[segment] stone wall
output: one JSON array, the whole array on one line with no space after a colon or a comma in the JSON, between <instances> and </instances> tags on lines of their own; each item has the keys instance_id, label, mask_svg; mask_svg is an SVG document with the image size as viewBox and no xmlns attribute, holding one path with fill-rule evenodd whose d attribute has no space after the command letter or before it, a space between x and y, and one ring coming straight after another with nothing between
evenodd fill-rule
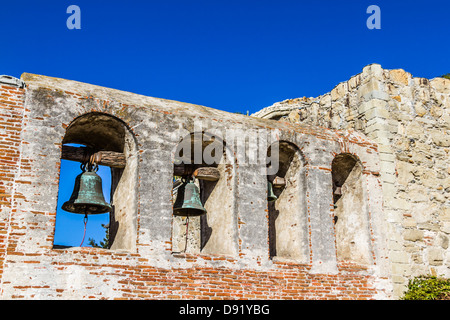
<instances>
[{"instance_id":1,"label":"stone wall","mask_svg":"<svg viewBox=\"0 0 450 320\"><path fill-rule=\"evenodd\" d=\"M3 299L246 299L384 299L392 297L388 250L387 225L383 211L380 175L381 165L377 145L360 133L350 130L340 131L306 125L292 124L229 113L196 105L148 97L66 80L28 74L23 74L26 89L0 86L0 139L1 191L0 286ZM210 238L200 237L203 246L193 251L180 252L182 232L177 233L173 211L173 182L175 153L181 137L199 130L198 123L202 124L200 131L267 132L273 140L294 146L297 157L286 169L286 193L275 207L280 213L278 222L276 215L268 215L266 163L248 163L238 160L228 167L221 167L221 179L216 186L232 198L223 212L214 201L221 201L220 194L209 196L207 223ZM123 172L113 172L114 193L112 203L116 211L111 219L116 222L114 242L109 249L71 247L67 248L54 247L54 239L62 144L66 142L90 142L82 134L83 130L90 132L92 144L124 151L128 164ZM333 160L340 154L351 155L360 162L361 170L359 177L364 195L367 248L371 258L364 263L337 258L332 171ZM231 148L234 136L226 136L226 146ZM254 147L254 133L245 142ZM288 206L291 194L297 205ZM275 235L277 257L272 254ZM194 228L195 232L203 232L206 228ZM267 146L261 149L265 158L267 152ZM399 248L398 253L411 254ZM228 216L217 219L222 212ZM392 209L385 214L391 218ZM297 210L299 201L303 210Z\"/></svg>"},{"instance_id":2,"label":"stone wall","mask_svg":"<svg viewBox=\"0 0 450 320\"><path fill-rule=\"evenodd\" d=\"M254 115L259 117L320 126L336 129L350 129L358 131L377 142L379 148L385 219L388 223L389 258L391 265L391 274L395 287L395 296L401 295L409 279L414 276L429 274L450 277L450 253L449 247L450 224L450 80L441 78L430 80L423 78L414 78L411 74L400 69L386 70L376 63L363 68L363 72L336 86L331 92L316 98L303 98L284 101L262 110Z\"/></svg>"}]
</instances>

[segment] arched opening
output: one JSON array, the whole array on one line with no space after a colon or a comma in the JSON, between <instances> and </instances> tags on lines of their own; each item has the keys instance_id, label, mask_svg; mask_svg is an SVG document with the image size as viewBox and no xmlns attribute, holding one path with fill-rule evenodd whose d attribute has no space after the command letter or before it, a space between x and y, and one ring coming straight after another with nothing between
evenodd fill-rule
<instances>
[{"instance_id":1,"label":"arched opening","mask_svg":"<svg viewBox=\"0 0 450 320\"><path fill-rule=\"evenodd\" d=\"M61 159L60 174L60 180L58 194L57 215L54 238L54 246L57 247L97 246L102 247L108 237L109 219L109 213L90 215L86 227L86 234L84 234L84 215L72 213L65 211L60 207L68 200L72 194L76 177L82 172L80 168L80 163L72 161ZM108 167L103 166L99 166L97 173L102 179L103 194L106 202L110 203L111 179L111 173ZM87 146L77 144L64 144L67 146L82 148ZM83 241L83 234L85 236Z\"/></svg>"},{"instance_id":2,"label":"arched opening","mask_svg":"<svg viewBox=\"0 0 450 320\"><path fill-rule=\"evenodd\" d=\"M177 180L180 181L181 176L187 177L195 176L195 182L200 191L201 202L207 213L197 217L182 217L174 215L172 233L172 249L173 253L180 252L231 255L236 254L236 232L234 212L234 198L233 194L234 188L233 164L227 163L225 152L226 145L222 139L216 135L205 132L188 134L178 145L175 151L174 174L174 186L173 199L174 203L177 196ZM197 174L202 168L214 168L212 176L202 176Z\"/></svg>"},{"instance_id":3,"label":"arched opening","mask_svg":"<svg viewBox=\"0 0 450 320\"><path fill-rule=\"evenodd\" d=\"M278 150L279 167L278 172L274 175L269 175L268 180L272 182L273 192L277 198L275 201L268 202L269 220L269 251L270 257L280 260L293 260L299 262L305 263L309 261L309 257L307 227L307 221L305 167L304 159L298 147L291 143L284 141L280 141L270 146L268 152L268 157L272 156L272 150Z\"/></svg>"},{"instance_id":4,"label":"arched opening","mask_svg":"<svg viewBox=\"0 0 450 320\"><path fill-rule=\"evenodd\" d=\"M109 214L99 215L88 215L87 227L93 227L96 220L102 220L99 227L103 228L104 238L94 239L97 244L105 243L100 247L114 249L135 250L137 233L137 151L134 137L123 122L116 118L102 113L89 113L75 119L69 126L63 139L63 146L85 147L91 154L101 151L111 151L122 153L127 163L122 167L105 167L97 172L102 179L103 192L106 201L111 203L113 209ZM80 162L61 160L60 188L58 198L58 203L64 202L70 197L63 189L65 184L71 184L73 189L74 181L73 175L81 173L81 169L73 170L80 167ZM58 210L57 213L54 246L58 245L59 234L72 232L70 230L62 229L60 223L66 214ZM85 241L84 245L89 246L90 241ZM82 215L76 219L84 219Z\"/></svg>"},{"instance_id":5,"label":"arched opening","mask_svg":"<svg viewBox=\"0 0 450 320\"><path fill-rule=\"evenodd\" d=\"M369 224L365 187L363 180L363 167L360 161L356 156L347 153L337 155L332 163L333 196L334 206L337 258L338 261L347 261L365 265L370 264L372 260L371 255Z\"/></svg>"}]
</instances>

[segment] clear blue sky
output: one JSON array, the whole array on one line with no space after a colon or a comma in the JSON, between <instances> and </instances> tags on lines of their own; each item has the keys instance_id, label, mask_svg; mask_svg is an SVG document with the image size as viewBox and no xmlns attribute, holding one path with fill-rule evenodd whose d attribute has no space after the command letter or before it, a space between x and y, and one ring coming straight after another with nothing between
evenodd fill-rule
<instances>
[{"instance_id":1,"label":"clear blue sky","mask_svg":"<svg viewBox=\"0 0 450 320\"><path fill-rule=\"evenodd\" d=\"M253 112L281 100L305 96L316 96L328 92L337 84L360 72L365 65L376 62L387 68L403 68L416 76L431 78L450 71L450 0L369 0L252 1L244 0L173 1L131 0L126 1L74 0L36 1L22 0L18 1L3 1L0 5L0 73L18 77L24 72L34 73L80 81L151 96L194 103L229 111ZM367 7L373 3L381 8L381 30L370 30L366 27ZM70 30L66 27L67 7L74 4L81 8L81 30Z\"/></svg>"},{"instance_id":2,"label":"clear blue sky","mask_svg":"<svg viewBox=\"0 0 450 320\"><path fill-rule=\"evenodd\" d=\"M226 0L102 1L96 0L21 1L2 1L0 5L0 73L19 77L24 72L34 73L80 81L151 96L199 104L232 112L254 112L281 100L305 96L317 96L330 91L335 85L361 72L362 68L371 63L379 63L386 69L402 68L418 77L434 78L450 71L450 1L446 0L348 0L272 1ZM65 12L69 5L78 5L81 10L81 30L69 30L65 24L70 15ZM381 30L370 30L365 26L370 14L365 13L369 5L378 5L381 10Z\"/></svg>"}]
</instances>

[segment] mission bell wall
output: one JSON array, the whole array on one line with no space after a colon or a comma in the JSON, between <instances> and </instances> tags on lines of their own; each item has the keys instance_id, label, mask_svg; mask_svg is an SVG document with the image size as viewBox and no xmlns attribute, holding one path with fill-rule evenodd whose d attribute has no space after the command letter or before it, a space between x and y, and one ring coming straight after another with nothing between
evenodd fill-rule
<instances>
[{"instance_id":1,"label":"mission bell wall","mask_svg":"<svg viewBox=\"0 0 450 320\"><path fill-rule=\"evenodd\" d=\"M381 165L377 145L355 130L334 130L314 126L293 124L234 114L190 104L148 97L66 80L28 74L24 74L25 89L1 85L0 115L1 213L0 263L2 299L81 299L225 299L384 299L392 297L392 282L383 201L382 182L380 178ZM306 207L306 221L303 232L306 241L294 242L294 246L308 246L294 249L305 253L300 257L273 259L270 254L269 221L267 198L267 177L261 173L262 165L238 163L231 167L232 217L227 223L234 223L232 236L227 238L233 249L216 252L213 243L203 252L174 252L172 201L173 167L176 147L183 135L194 132L199 120L205 130L251 129L266 130L279 141L286 141L296 146L305 160L303 188L298 188ZM133 245L122 248L101 249L95 248L56 248L53 244L55 227L62 141L73 120L90 113L107 115L121 121L135 141L136 149L129 155L137 158L132 167L138 178L134 184L136 212L134 217L136 224ZM368 213L367 235L370 242L370 262L363 264L337 260L331 165L335 156L342 153L355 155L362 164L362 181ZM220 242L220 222L215 226L215 241Z\"/></svg>"}]
</instances>

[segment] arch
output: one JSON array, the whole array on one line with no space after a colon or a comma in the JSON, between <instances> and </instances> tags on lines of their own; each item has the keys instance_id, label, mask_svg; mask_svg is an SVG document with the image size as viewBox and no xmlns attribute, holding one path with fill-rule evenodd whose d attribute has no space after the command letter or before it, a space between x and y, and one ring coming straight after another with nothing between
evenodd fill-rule
<instances>
[{"instance_id":1,"label":"arch","mask_svg":"<svg viewBox=\"0 0 450 320\"><path fill-rule=\"evenodd\" d=\"M268 203L269 227L269 256L278 260L293 260L297 262L305 263L309 261L309 251L308 236L307 217L305 167L305 159L299 148L293 143L286 141L278 141L271 145L268 150L268 156L272 156L272 150L278 149L279 154L278 172L274 175L269 175L268 180L272 182L280 178L284 179L284 185L280 185L274 184L273 192L278 198L274 201Z\"/></svg>"},{"instance_id":2,"label":"arch","mask_svg":"<svg viewBox=\"0 0 450 320\"><path fill-rule=\"evenodd\" d=\"M194 170L199 167L208 166L217 167L222 162L226 162L226 150L227 146L224 140L218 134L205 131L201 131L199 132L194 132L186 134L179 142L175 148L174 157L174 164L178 164L182 163L191 166Z\"/></svg>"},{"instance_id":3,"label":"arch","mask_svg":"<svg viewBox=\"0 0 450 320\"><path fill-rule=\"evenodd\" d=\"M125 136L128 129L125 123L121 120L108 114L96 112L91 112L78 117L72 121L66 129L66 133L63 139L63 144L74 143L85 145L97 151L104 150L120 152L124 152L125 142Z\"/></svg>"},{"instance_id":4,"label":"arch","mask_svg":"<svg viewBox=\"0 0 450 320\"><path fill-rule=\"evenodd\" d=\"M234 174L235 170L234 162L227 161L226 143L218 134L202 131L187 134L176 147L174 165L184 164L186 174L189 175L200 167L216 167L221 175L218 181L197 180L196 183L200 190L201 201L207 211L206 215L198 217L189 217L189 228L187 218L174 216L172 231L172 252L181 252L232 255L237 254L237 227L235 213L235 178ZM189 234L186 242L186 230ZM173 202L177 196L174 192Z\"/></svg>"},{"instance_id":5,"label":"arch","mask_svg":"<svg viewBox=\"0 0 450 320\"><path fill-rule=\"evenodd\" d=\"M84 145L95 152L100 151L112 151L124 153L126 160L126 164L125 168L110 168L111 172L111 192L110 199L113 209L109 215L109 248L131 251L136 251L137 233L137 219L138 205L137 201L138 171L138 166L137 143L134 135L125 123L121 120L111 115L98 112L92 112L80 116L73 120L67 128L62 144L77 144Z\"/></svg>"},{"instance_id":6,"label":"arch","mask_svg":"<svg viewBox=\"0 0 450 320\"><path fill-rule=\"evenodd\" d=\"M370 230L366 190L363 173L364 168L358 157L349 153L343 153L336 155L332 162L332 170L334 213L336 240L337 261L348 261L359 264L366 265L371 264L372 260L372 254L370 238Z\"/></svg>"}]
</instances>

